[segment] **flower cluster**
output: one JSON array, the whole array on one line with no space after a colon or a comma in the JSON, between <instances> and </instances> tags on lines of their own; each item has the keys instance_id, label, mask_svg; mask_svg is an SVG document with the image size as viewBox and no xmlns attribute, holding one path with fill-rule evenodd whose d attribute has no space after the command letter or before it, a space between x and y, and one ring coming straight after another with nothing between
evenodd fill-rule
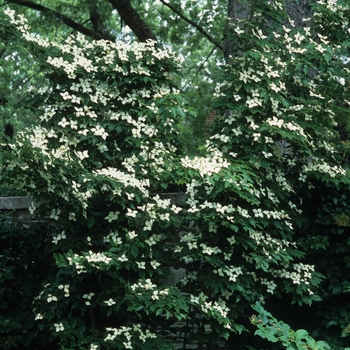
<instances>
[{"instance_id":1,"label":"flower cluster","mask_svg":"<svg viewBox=\"0 0 350 350\"><path fill-rule=\"evenodd\" d=\"M133 349L132 343L131 341L133 337L136 337L142 341L142 343L145 343L147 339L149 339L156 338L156 334L153 333L148 330L147 329L144 333L140 324L136 324L132 327L124 327L124 326L118 329L119 328L108 328L106 329L108 333L107 338L106 336L105 341L113 341L117 338L119 339L125 337L125 341L122 343L124 347L124 349Z\"/></svg>"},{"instance_id":2,"label":"flower cluster","mask_svg":"<svg viewBox=\"0 0 350 350\"><path fill-rule=\"evenodd\" d=\"M202 177L207 176L211 176L216 173L217 173L223 168L228 168L229 164L223 157L221 153L218 151L209 158L205 158L201 157L201 158L196 157L193 159L191 159L187 156L181 159L181 163L185 168L189 168L196 169Z\"/></svg>"}]
</instances>

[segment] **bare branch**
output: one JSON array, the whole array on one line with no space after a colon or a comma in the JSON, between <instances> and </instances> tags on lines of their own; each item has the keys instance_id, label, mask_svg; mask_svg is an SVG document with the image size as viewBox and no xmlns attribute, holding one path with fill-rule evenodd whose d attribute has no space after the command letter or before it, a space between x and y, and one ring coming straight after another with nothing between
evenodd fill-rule
<instances>
[{"instance_id":1,"label":"bare branch","mask_svg":"<svg viewBox=\"0 0 350 350\"><path fill-rule=\"evenodd\" d=\"M66 25L79 32L96 40L100 40L102 39L109 40L113 40L113 38L109 37L107 34L103 35L101 33L91 30L76 22L75 21L59 12L28 0L8 0L6 4L15 4L26 7L45 13L49 14L56 18Z\"/></svg>"},{"instance_id":2,"label":"bare branch","mask_svg":"<svg viewBox=\"0 0 350 350\"><path fill-rule=\"evenodd\" d=\"M132 6L129 0L108 0L111 4L118 12L123 22L130 27L130 28L136 36L142 43L148 40L152 40L157 41L155 34L151 30L144 20L143 20Z\"/></svg>"},{"instance_id":3,"label":"bare branch","mask_svg":"<svg viewBox=\"0 0 350 350\"><path fill-rule=\"evenodd\" d=\"M192 86L195 80L199 74L202 69L203 69L205 64L209 59L210 57L214 52L217 47L215 46L214 46L203 62L200 65L195 75L191 81L187 83L187 84L182 90L182 91L186 91L190 86Z\"/></svg>"},{"instance_id":4,"label":"bare branch","mask_svg":"<svg viewBox=\"0 0 350 350\"><path fill-rule=\"evenodd\" d=\"M200 26L196 23L187 17L177 9L173 6L168 3L164 0L160 0L160 2L169 8L174 12L181 18L197 29L200 33L204 36L212 43L218 48L222 51L223 51L223 46L221 45L211 36Z\"/></svg>"}]
</instances>

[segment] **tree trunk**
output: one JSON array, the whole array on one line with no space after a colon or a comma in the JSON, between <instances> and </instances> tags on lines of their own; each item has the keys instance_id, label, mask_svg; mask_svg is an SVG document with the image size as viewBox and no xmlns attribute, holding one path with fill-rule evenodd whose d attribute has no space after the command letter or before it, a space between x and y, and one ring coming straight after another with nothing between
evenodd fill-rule
<instances>
[{"instance_id":1,"label":"tree trunk","mask_svg":"<svg viewBox=\"0 0 350 350\"><path fill-rule=\"evenodd\" d=\"M230 31L229 28L231 24L238 24L242 20L254 21L254 5L258 0L228 0L228 15L227 28L224 41L224 54L225 60L228 64L230 61L230 56L234 57L241 54L241 48L235 43L233 38L231 38L226 34ZM294 26L298 27L307 25L309 21L312 17L311 4L316 2L316 0L284 0L286 11L290 19L294 22ZM289 22L285 24L290 25ZM263 0L268 1L270 0Z\"/></svg>"},{"instance_id":2,"label":"tree trunk","mask_svg":"<svg viewBox=\"0 0 350 350\"><path fill-rule=\"evenodd\" d=\"M234 39L227 34L230 32L230 24L237 23L241 20L246 20L251 17L251 13L252 1L246 0L228 0L227 25L226 32L224 38L224 56L226 63L230 63L230 57L240 55L241 48L239 46L234 40Z\"/></svg>"},{"instance_id":3,"label":"tree trunk","mask_svg":"<svg viewBox=\"0 0 350 350\"><path fill-rule=\"evenodd\" d=\"M133 32L140 41L144 42L148 40L152 40L157 41L157 39L155 35L148 26L144 20L143 20L132 6L130 0L108 0L112 5L118 12L122 20L127 25L128 25Z\"/></svg>"},{"instance_id":4,"label":"tree trunk","mask_svg":"<svg viewBox=\"0 0 350 350\"><path fill-rule=\"evenodd\" d=\"M304 26L309 23L309 21L312 17L312 13L311 4L316 2L316 0L285 0L285 4L287 12L287 13L293 22L294 20L294 24L297 28L298 27Z\"/></svg>"}]
</instances>

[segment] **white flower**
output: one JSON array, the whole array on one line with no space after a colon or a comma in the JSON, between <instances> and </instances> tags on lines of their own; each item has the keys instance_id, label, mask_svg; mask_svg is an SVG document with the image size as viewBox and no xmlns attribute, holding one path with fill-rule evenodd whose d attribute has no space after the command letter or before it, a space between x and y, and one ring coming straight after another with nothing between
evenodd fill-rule
<instances>
[{"instance_id":1,"label":"white flower","mask_svg":"<svg viewBox=\"0 0 350 350\"><path fill-rule=\"evenodd\" d=\"M130 240L134 239L135 238L138 236L135 232L136 231L131 231L133 232L128 232L128 236Z\"/></svg>"},{"instance_id":2,"label":"white flower","mask_svg":"<svg viewBox=\"0 0 350 350\"><path fill-rule=\"evenodd\" d=\"M158 292L156 289L154 292L153 290L152 297L151 295L152 300L158 300L159 299Z\"/></svg>"},{"instance_id":3,"label":"white flower","mask_svg":"<svg viewBox=\"0 0 350 350\"><path fill-rule=\"evenodd\" d=\"M29 208L28 209L31 215L34 215L36 208L34 203L33 200Z\"/></svg>"},{"instance_id":4,"label":"white flower","mask_svg":"<svg viewBox=\"0 0 350 350\"><path fill-rule=\"evenodd\" d=\"M55 237L53 238L52 243L57 244L58 242L59 241L63 239L66 239L65 231L63 231Z\"/></svg>"},{"instance_id":5,"label":"white flower","mask_svg":"<svg viewBox=\"0 0 350 350\"><path fill-rule=\"evenodd\" d=\"M276 126L280 128L281 128L282 124L283 126L284 120L282 119L277 119L274 115L273 119L269 118L265 121L270 125L272 126Z\"/></svg>"},{"instance_id":6,"label":"white flower","mask_svg":"<svg viewBox=\"0 0 350 350\"><path fill-rule=\"evenodd\" d=\"M131 217L136 218L136 216L138 212L135 210L133 210L129 208L127 208L127 212L128 211L125 215Z\"/></svg>"},{"instance_id":7,"label":"white flower","mask_svg":"<svg viewBox=\"0 0 350 350\"><path fill-rule=\"evenodd\" d=\"M139 269L146 269L145 262L136 262L136 264L137 264Z\"/></svg>"},{"instance_id":8,"label":"white flower","mask_svg":"<svg viewBox=\"0 0 350 350\"><path fill-rule=\"evenodd\" d=\"M170 221L170 213L166 213L162 214L159 214L159 219L161 220Z\"/></svg>"},{"instance_id":9,"label":"white flower","mask_svg":"<svg viewBox=\"0 0 350 350\"><path fill-rule=\"evenodd\" d=\"M56 329L56 332L59 332L64 330L64 327L62 323L57 323L57 324L55 323L54 325Z\"/></svg>"},{"instance_id":10,"label":"white flower","mask_svg":"<svg viewBox=\"0 0 350 350\"><path fill-rule=\"evenodd\" d=\"M81 100L80 98L74 95L71 95L71 102L74 103L80 104Z\"/></svg>"},{"instance_id":11,"label":"white flower","mask_svg":"<svg viewBox=\"0 0 350 350\"><path fill-rule=\"evenodd\" d=\"M64 295L65 297L69 297L69 289L70 285L60 285L59 284L58 289L63 289L65 293Z\"/></svg>"},{"instance_id":12,"label":"white flower","mask_svg":"<svg viewBox=\"0 0 350 350\"><path fill-rule=\"evenodd\" d=\"M108 136L108 134L102 126L98 125L97 126L91 129L91 130L94 134L96 136L101 136L105 141Z\"/></svg>"},{"instance_id":13,"label":"white flower","mask_svg":"<svg viewBox=\"0 0 350 350\"><path fill-rule=\"evenodd\" d=\"M227 239L231 246L232 245L235 243L235 237L233 236L229 237L231 238L227 238Z\"/></svg>"},{"instance_id":14,"label":"white flower","mask_svg":"<svg viewBox=\"0 0 350 350\"><path fill-rule=\"evenodd\" d=\"M60 94L63 98L64 100L71 99L72 98L70 94L66 91L67 92L61 93Z\"/></svg>"},{"instance_id":15,"label":"white flower","mask_svg":"<svg viewBox=\"0 0 350 350\"><path fill-rule=\"evenodd\" d=\"M118 257L118 261L123 262L129 261L128 260L128 259L124 253L121 257Z\"/></svg>"},{"instance_id":16,"label":"white flower","mask_svg":"<svg viewBox=\"0 0 350 350\"><path fill-rule=\"evenodd\" d=\"M306 48L300 49L302 48L295 48L297 49L293 49L294 54L295 53L300 53L302 54L308 51L307 50Z\"/></svg>"},{"instance_id":17,"label":"white flower","mask_svg":"<svg viewBox=\"0 0 350 350\"><path fill-rule=\"evenodd\" d=\"M298 44L302 44L301 43L305 38L304 36L299 33L298 32L295 36L295 42L297 42Z\"/></svg>"},{"instance_id":18,"label":"white flower","mask_svg":"<svg viewBox=\"0 0 350 350\"><path fill-rule=\"evenodd\" d=\"M244 81L244 83L247 83L247 81L250 77L250 72L248 71L244 71L239 73L241 74L240 75L239 80ZM223 96L225 96L224 94Z\"/></svg>"},{"instance_id":19,"label":"white flower","mask_svg":"<svg viewBox=\"0 0 350 350\"><path fill-rule=\"evenodd\" d=\"M241 34L245 33L244 29L243 31L239 26L236 26L234 29L234 30L238 35Z\"/></svg>"},{"instance_id":20,"label":"white flower","mask_svg":"<svg viewBox=\"0 0 350 350\"><path fill-rule=\"evenodd\" d=\"M133 349L133 348L130 341L128 342L123 342L123 344L126 350L127 349Z\"/></svg>"},{"instance_id":21,"label":"white flower","mask_svg":"<svg viewBox=\"0 0 350 350\"><path fill-rule=\"evenodd\" d=\"M60 122L58 122L58 125L62 126L64 128L71 123L67 121L65 117L64 116Z\"/></svg>"},{"instance_id":22,"label":"white flower","mask_svg":"<svg viewBox=\"0 0 350 350\"><path fill-rule=\"evenodd\" d=\"M87 300L85 302L85 303L87 306L91 305L90 301L95 294L95 293L92 292L88 294L84 294L82 298Z\"/></svg>"},{"instance_id":23,"label":"white flower","mask_svg":"<svg viewBox=\"0 0 350 350\"><path fill-rule=\"evenodd\" d=\"M84 150L83 152L79 151L76 152L77 155L80 160L82 160L86 158L89 158L88 150Z\"/></svg>"},{"instance_id":24,"label":"white flower","mask_svg":"<svg viewBox=\"0 0 350 350\"><path fill-rule=\"evenodd\" d=\"M112 299L111 298L108 300L103 302L105 303L109 306L111 306L117 303Z\"/></svg>"},{"instance_id":25,"label":"white flower","mask_svg":"<svg viewBox=\"0 0 350 350\"><path fill-rule=\"evenodd\" d=\"M166 289L160 290L159 293L161 295L168 295L169 294L169 290L167 287Z\"/></svg>"},{"instance_id":26,"label":"white flower","mask_svg":"<svg viewBox=\"0 0 350 350\"><path fill-rule=\"evenodd\" d=\"M158 268L161 264L158 262L154 260L152 261L150 262L152 263L150 263L153 268L153 269L157 269L157 266Z\"/></svg>"},{"instance_id":27,"label":"white flower","mask_svg":"<svg viewBox=\"0 0 350 350\"><path fill-rule=\"evenodd\" d=\"M321 54L322 53L326 51L328 50L320 45L318 45L315 47L317 51L318 50Z\"/></svg>"},{"instance_id":28,"label":"white flower","mask_svg":"<svg viewBox=\"0 0 350 350\"><path fill-rule=\"evenodd\" d=\"M57 297L50 294L49 293L47 300L48 304L49 303L53 301L58 301Z\"/></svg>"},{"instance_id":29,"label":"white flower","mask_svg":"<svg viewBox=\"0 0 350 350\"><path fill-rule=\"evenodd\" d=\"M101 252L95 253L89 250L89 255L86 255L86 260L91 263L97 263L101 262L107 264L112 260L112 258L105 256L104 253L99 253Z\"/></svg>"},{"instance_id":30,"label":"white flower","mask_svg":"<svg viewBox=\"0 0 350 350\"><path fill-rule=\"evenodd\" d=\"M108 222L112 222L113 221L118 220L118 219L120 212L118 211L114 212L109 212L109 213L105 218Z\"/></svg>"},{"instance_id":31,"label":"white flower","mask_svg":"<svg viewBox=\"0 0 350 350\"><path fill-rule=\"evenodd\" d=\"M191 250L195 248L198 248L197 243L198 242L189 242L188 245L189 250Z\"/></svg>"}]
</instances>

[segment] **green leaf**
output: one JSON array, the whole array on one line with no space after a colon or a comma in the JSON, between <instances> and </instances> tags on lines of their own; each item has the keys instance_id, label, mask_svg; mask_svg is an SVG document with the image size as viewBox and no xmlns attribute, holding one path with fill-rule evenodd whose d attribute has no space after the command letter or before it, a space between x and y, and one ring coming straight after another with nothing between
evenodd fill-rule
<instances>
[{"instance_id":1,"label":"green leaf","mask_svg":"<svg viewBox=\"0 0 350 350\"><path fill-rule=\"evenodd\" d=\"M138 250L139 250L137 245L136 244L132 244L130 250L132 256L135 257L138 255Z\"/></svg>"},{"instance_id":2,"label":"green leaf","mask_svg":"<svg viewBox=\"0 0 350 350\"><path fill-rule=\"evenodd\" d=\"M94 225L96 221L94 216L89 216L87 219L87 225L90 230Z\"/></svg>"},{"instance_id":3,"label":"green leaf","mask_svg":"<svg viewBox=\"0 0 350 350\"><path fill-rule=\"evenodd\" d=\"M296 331L295 334L296 340L300 340L304 338L308 335L308 332L306 330L300 329Z\"/></svg>"}]
</instances>

